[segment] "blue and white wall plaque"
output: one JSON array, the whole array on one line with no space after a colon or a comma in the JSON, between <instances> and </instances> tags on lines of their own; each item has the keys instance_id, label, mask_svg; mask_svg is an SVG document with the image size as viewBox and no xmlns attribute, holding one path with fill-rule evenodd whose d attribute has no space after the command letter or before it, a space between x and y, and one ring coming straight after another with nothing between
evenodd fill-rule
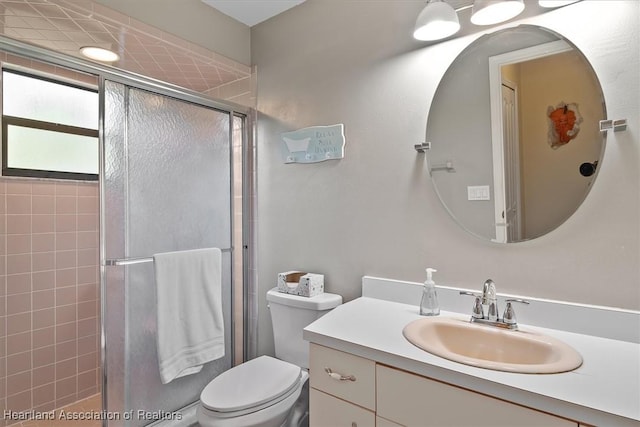
<instances>
[{"instance_id":1,"label":"blue and white wall plaque","mask_svg":"<svg viewBox=\"0 0 640 427\"><path fill-rule=\"evenodd\" d=\"M343 123L329 126L314 126L290 132L282 133L283 151L285 163L314 163L329 160L340 159L344 157L344 147L345 143L344 128Z\"/></svg>"}]
</instances>

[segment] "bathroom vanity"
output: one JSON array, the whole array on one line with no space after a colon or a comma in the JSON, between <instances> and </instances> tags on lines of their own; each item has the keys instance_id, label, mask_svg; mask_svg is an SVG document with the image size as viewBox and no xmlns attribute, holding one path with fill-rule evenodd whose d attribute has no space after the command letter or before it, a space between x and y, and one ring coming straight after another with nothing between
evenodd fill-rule
<instances>
[{"instance_id":1,"label":"bathroom vanity","mask_svg":"<svg viewBox=\"0 0 640 427\"><path fill-rule=\"evenodd\" d=\"M303 336L311 342L310 361L310 427L327 426L490 426L640 426L640 345L635 339L639 313L614 311L595 314L617 322L621 319L630 326L629 337L624 340L592 335L539 327L521 323L520 330L544 334L563 341L582 354L583 364L573 371L554 374L524 374L484 369L458 363L433 355L418 348L404 338L402 331L407 324L421 317L418 308L420 285L365 277L363 281L363 296L339 307L307 327ZM452 289L438 289L444 317L467 319L469 314L462 312ZM540 302L537 315L553 318L564 309L562 305L549 308L549 302ZM580 325L580 315L594 315L591 307L570 306L571 316ZM416 294L418 298L413 304L407 304ZM462 308L470 302L462 297Z\"/></svg>"}]
</instances>

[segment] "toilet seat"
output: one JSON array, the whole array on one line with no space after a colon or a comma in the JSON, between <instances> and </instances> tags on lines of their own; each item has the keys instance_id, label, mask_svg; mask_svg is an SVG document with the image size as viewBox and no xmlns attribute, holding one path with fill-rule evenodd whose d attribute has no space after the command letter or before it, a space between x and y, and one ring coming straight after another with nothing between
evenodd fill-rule
<instances>
[{"instance_id":1,"label":"toilet seat","mask_svg":"<svg viewBox=\"0 0 640 427\"><path fill-rule=\"evenodd\" d=\"M214 413L216 417L223 418L236 417L258 411L284 400L298 389L302 375L300 367L269 356L262 356L237 366L221 374L209 383L201 393L200 400L205 409Z\"/></svg>"}]
</instances>

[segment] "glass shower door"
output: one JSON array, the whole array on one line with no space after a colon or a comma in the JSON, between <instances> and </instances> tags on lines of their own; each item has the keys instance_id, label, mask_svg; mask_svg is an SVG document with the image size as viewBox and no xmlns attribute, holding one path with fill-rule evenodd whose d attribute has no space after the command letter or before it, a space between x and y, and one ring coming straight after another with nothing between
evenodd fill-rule
<instances>
[{"instance_id":1,"label":"glass shower door","mask_svg":"<svg viewBox=\"0 0 640 427\"><path fill-rule=\"evenodd\" d=\"M104 244L102 258L104 359L105 363L105 414L109 426L143 426L160 419L180 418L173 412L198 400L200 392L210 380L231 367L233 358L232 332L231 241L232 224L231 205L231 113L113 82L105 81L104 155L101 187L103 204L101 211ZM154 271L152 257L155 253L203 248L217 247L222 249L222 291L226 356L208 364L197 374L176 379L164 386L160 379L156 347L156 303Z\"/></svg>"}]
</instances>

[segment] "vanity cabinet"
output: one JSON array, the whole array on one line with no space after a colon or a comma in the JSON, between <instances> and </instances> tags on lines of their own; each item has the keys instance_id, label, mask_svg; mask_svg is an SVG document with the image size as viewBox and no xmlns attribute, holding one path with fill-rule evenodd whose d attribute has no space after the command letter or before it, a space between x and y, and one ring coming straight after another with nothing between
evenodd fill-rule
<instances>
[{"instance_id":1,"label":"vanity cabinet","mask_svg":"<svg viewBox=\"0 0 640 427\"><path fill-rule=\"evenodd\" d=\"M309 365L310 375L310 405L309 418L310 426L345 427L375 426L375 410L376 398L375 375L376 365L373 361L318 345L311 344Z\"/></svg>"},{"instance_id":2,"label":"vanity cabinet","mask_svg":"<svg viewBox=\"0 0 640 427\"><path fill-rule=\"evenodd\" d=\"M401 425L411 426L511 426L577 427L577 422L568 420L444 383L382 365L378 365L376 371L377 416L391 420Z\"/></svg>"},{"instance_id":3,"label":"vanity cabinet","mask_svg":"<svg viewBox=\"0 0 640 427\"><path fill-rule=\"evenodd\" d=\"M388 427L417 426L510 426L578 427L578 422L562 418L444 383L377 363L367 359L311 343L310 351L310 427L363 427L367 426Z\"/></svg>"}]
</instances>

